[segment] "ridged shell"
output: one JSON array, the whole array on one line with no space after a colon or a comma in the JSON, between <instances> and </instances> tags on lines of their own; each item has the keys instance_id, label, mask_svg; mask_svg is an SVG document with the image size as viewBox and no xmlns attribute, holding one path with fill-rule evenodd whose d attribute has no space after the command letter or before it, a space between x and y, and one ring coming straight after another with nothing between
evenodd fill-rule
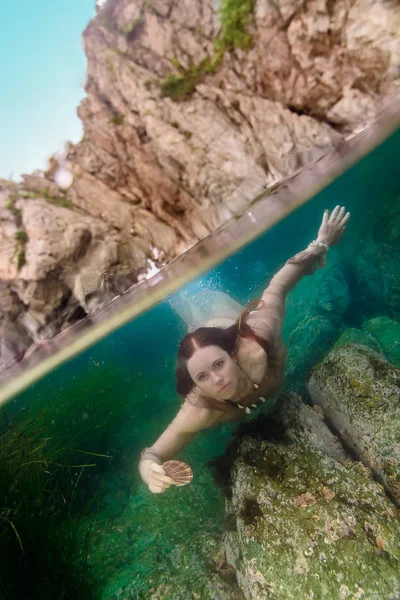
<instances>
[{"instance_id":1,"label":"ridged shell","mask_svg":"<svg viewBox=\"0 0 400 600\"><path fill-rule=\"evenodd\" d=\"M170 477L175 481L177 485L185 485L191 482L193 477L193 473L190 467L186 463L179 461L173 460L163 462L162 466L165 471L166 475Z\"/></svg>"}]
</instances>

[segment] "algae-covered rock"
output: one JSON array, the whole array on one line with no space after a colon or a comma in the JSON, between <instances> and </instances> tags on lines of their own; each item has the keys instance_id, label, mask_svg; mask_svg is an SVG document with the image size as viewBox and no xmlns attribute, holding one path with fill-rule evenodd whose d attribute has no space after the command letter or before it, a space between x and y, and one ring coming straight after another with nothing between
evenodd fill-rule
<instances>
[{"instance_id":1,"label":"algae-covered rock","mask_svg":"<svg viewBox=\"0 0 400 600\"><path fill-rule=\"evenodd\" d=\"M330 319L324 317L320 315L306 315L298 324L291 333L287 343L288 347L286 373L286 381L290 387L300 391L304 385L313 366L323 358L330 350L338 330L338 325Z\"/></svg>"},{"instance_id":2,"label":"algae-covered rock","mask_svg":"<svg viewBox=\"0 0 400 600\"><path fill-rule=\"evenodd\" d=\"M378 353L381 353L381 348L378 341L374 335L368 331L364 331L359 329L353 328L348 328L343 332L339 338L335 343L336 348L344 345L351 344L363 345L368 347Z\"/></svg>"},{"instance_id":3,"label":"algae-covered rock","mask_svg":"<svg viewBox=\"0 0 400 600\"><path fill-rule=\"evenodd\" d=\"M232 497L227 502L227 521L230 526L225 538L227 560L236 570L238 582L247 600L337 599L396 600L400 592L400 525L395 509L380 486L368 477L367 470L359 463L341 464L320 451L326 443L318 439L325 426L321 420L321 426L299 427L296 442L288 440L277 443L248 436L242 438L236 450L232 472ZM303 422L311 408L305 407L305 412L295 415L291 425ZM292 398L283 413L288 417L290 411L296 412L296 402Z\"/></svg>"},{"instance_id":4,"label":"algae-covered rock","mask_svg":"<svg viewBox=\"0 0 400 600\"><path fill-rule=\"evenodd\" d=\"M338 431L347 445L380 477L389 491L400 501L400 370L373 351L364 346L350 345L333 350L313 371L308 387L312 400L321 405L327 418Z\"/></svg>"},{"instance_id":5,"label":"algae-covered rock","mask_svg":"<svg viewBox=\"0 0 400 600\"><path fill-rule=\"evenodd\" d=\"M367 334L372 334L378 341L387 359L400 368L400 323L385 316L380 316L364 323L363 327Z\"/></svg>"},{"instance_id":6,"label":"algae-covered rock","mask_svg":"<svg viewBox=\"0 0 400 600\"><path fill-rule=\"evenodd\" d=\"M291 292L287 301L287 313L284 325L284 335L288 348L286 379L292 389L302 390L309 371L331 348L339 334L344 323L344 316L349 307L350 299L349 287L343 274L339 267L335 263L327 268L318 270L312 277L304 278L295 289Z\"/></svg>"},{"instance_id":7,"label":"algae-covered rock","mask_svg":"<svg viewBox=\"0 0 400 600\"><path fill-rule=\"evenodd\" d=\"M278 407L278 417L284 425L286 434L292 442L304 442L312 446L314 450L321 452L325 456L329 457L339 462L346 460L347 456L338 438L334 436L325 423L322 412L318 406L311 407L304 404L300 396L291 391L280 397Z\"/></svg>"}]
</instances>

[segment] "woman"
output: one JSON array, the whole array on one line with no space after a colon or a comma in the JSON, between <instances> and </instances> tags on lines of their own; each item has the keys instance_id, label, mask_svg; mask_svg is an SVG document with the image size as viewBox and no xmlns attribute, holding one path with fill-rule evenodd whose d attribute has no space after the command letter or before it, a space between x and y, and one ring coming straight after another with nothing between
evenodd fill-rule
<instances>
[{"instance_id":1,"label":"woman","mask_svg":"<svg viewBox=\"0 0 400 600\"><path fill-rule=\"evenodd\" d=\"M331 215L325 211L317 238L302 252L291 258L273 278L259 301L252 302L235 320L235 304L232 300L224 311L223 318L208 322L206 327L199 327L184 337L179 346L176 371L177 391L185 400L176 417L152 447L143 450L139 466L140 475L152 493L162 493L176 482L166 475L161 463L175 457L195 436L201 430L226 421L239 420L278 391L282 384L286 352L282 337L282 329L285 313L285 301L288 294L304 275L310 274L324 265L327 249L340 241L351 213L345 213L345 208L336 206Z\"/></svg>"}]
</instances>

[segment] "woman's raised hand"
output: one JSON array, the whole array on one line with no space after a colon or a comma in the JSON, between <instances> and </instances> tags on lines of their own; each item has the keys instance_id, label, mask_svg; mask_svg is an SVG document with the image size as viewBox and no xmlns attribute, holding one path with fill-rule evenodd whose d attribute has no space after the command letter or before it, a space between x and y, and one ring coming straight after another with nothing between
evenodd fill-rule
<instances>
[{"instance_id":1,"label":"woman's raised hand","mask_svg":"<svg viewBox=\"0 0 400 600\"><path fill-rule=\"evenodd\" d=\"M345 207L340 207L338 204L334 209L330 215L328 210L324 211L323 219L318 234L317 241L321 242L330 246L336 245L341 239L345 229L345 226L350 217L350 213L345 211Z\"/></svg>"},{"instance_id":2,"label":"woman's raised hand","mask_svg":"<svg viewBox=\"0 0 400 600\"><path fill-rule=\"evenodd\" d=\"M175 485L175 481L170 477L166 476L163 467L150 459L140 461L139 470L142 480L148 485L149 489L152 493L164 493L171 485Z\"/></svg>"}]
</instances>

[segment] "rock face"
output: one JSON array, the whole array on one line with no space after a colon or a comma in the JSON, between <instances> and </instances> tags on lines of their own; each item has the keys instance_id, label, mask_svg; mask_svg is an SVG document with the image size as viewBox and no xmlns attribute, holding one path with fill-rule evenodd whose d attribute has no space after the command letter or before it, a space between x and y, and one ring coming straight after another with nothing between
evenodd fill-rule
<instances>
[{"instance_id":1,"label":"rock face","mask_svg":"<svg viewBox=\"0 0 400 600\"><path fill-rule=\"evenodd\" d=\"M395 600L400 592L400 580L398 571L400 522L396 516L396 510L385 495L383 488L369 478L362 464L344 460L343 452L327 428L312 409L303 405L294 395L281 399L281 416L287 427L286 436L279 441L268 440L271 422L265 421L263 435L245 435L236 448L231 474L232 482L232 496L227 502L227 520L229 527L225 542L228 562L236 569L238 582L247 600L338 599Z\"/></svg>"},{"instance_id":2,"label":"rock face","mask_svg":"<svg viewBox=\"0 0 400 600\"><path fill-rule=\"evenodd\" d=\"M136 280L137 273L146 268L149 259L166 262L222 224L269 183L299 168L344 134L352 131L374 116L384 100L399 87L400 50L398 5L380 0L358 0L350 5L344 0L333 3L317 0L301 5L291 0L277 5L266 0L202 1L196 2L110 0L98 4L97 14L83 34L88 63L86 97L77 111L85 128L81 143L67 146L63 164L74 177L67 190L60 189L59 162L53 157L45 174L26 175L22 184L0 183L0 277L13 304L9 312L2 304L1 324L18 322L17 346L23 348L36 338L57 331L61 325L92 309L108 287L109 297ZM7 347L0 358L0 363L7 362L5 355L15 355L13 342L3 338Z\"/></svg>"},{"instance_id":3,"label":"rock face","mask_svg":"<svg viewBox=\"0 0 400 600\"><path fill-rule=\"evenodd\" d=\"M386 361L379 355L365 346L348 345L331 352L325 360L314 369L308 387L313 402L321 406L329 422L333 424L344 440L366 465L372 469L382 480L385 486L400 504L400 370Z\"/></svg>"}]
</instances>

